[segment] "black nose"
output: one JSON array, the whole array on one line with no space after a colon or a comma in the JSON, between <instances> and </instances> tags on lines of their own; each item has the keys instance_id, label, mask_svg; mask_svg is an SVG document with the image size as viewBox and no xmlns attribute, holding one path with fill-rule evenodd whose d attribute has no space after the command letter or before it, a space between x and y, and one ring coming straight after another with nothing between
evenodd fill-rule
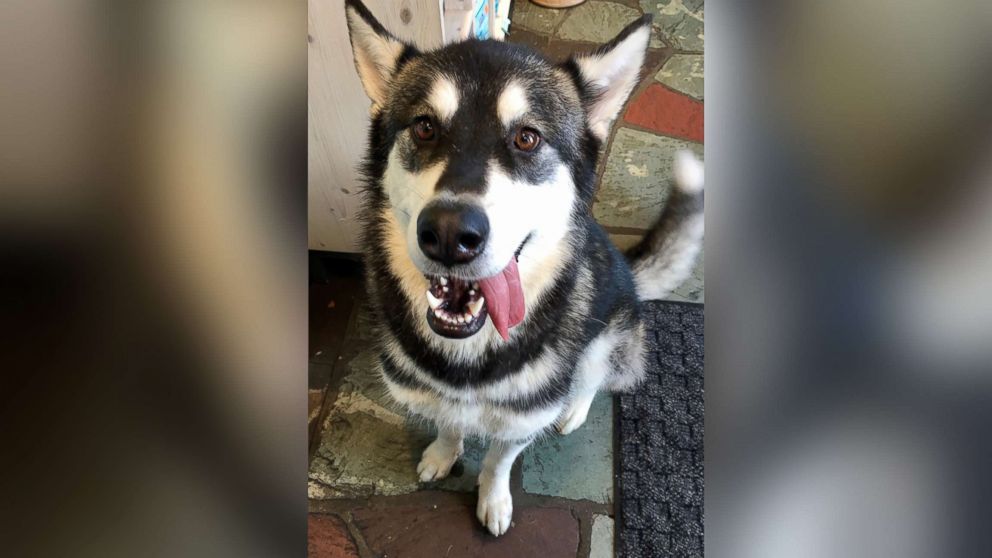
<instances>
[{"instance_id":1,"label":"black nose","mask_svg":"<svg viewBox=\"0 0 992 558\"><path fill-rule=\"evenodd\" d=\"M481 208L471 205L454 202L433 202L422 210L417 221L418 244L426 256L447 266L468 263L476 257L484 250L489 230L488 218Z\"/></svg>"}]
</instances>

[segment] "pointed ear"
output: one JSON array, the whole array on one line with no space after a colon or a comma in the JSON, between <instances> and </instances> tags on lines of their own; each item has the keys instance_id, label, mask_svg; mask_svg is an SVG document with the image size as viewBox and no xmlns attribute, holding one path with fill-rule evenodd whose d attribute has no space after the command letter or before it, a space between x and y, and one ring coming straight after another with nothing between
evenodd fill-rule
<instances>
[{"instance_id":1,"label":"pointed ear","mask_svg":"<svg viewBox=\"0 0 992 558\"><path fill-rule=\"evenodd\" d=\"M588 120L588 125L593 134L601 140L605 140L609 133L610 126L619 113L630 94L639 81L640 73L650 37L652 16L648 14L627 26L618 36L592 53L573 56L571 61L581 79Z\"/></svg>"},{"instance_id":2,"label":"pointed ear","mask_svg":"<svg viewBox=\"0 0 992 558\"><path fill-rule=\"evenodd\" d=\"M397 65L406 50L413 48L393 36L380 24L360 0L346 0L345 5L346 16L356 69L366 92L373 104L373 113L384 103L388 90L388 85L397 69Z\"/></svg>"}]
</instances>

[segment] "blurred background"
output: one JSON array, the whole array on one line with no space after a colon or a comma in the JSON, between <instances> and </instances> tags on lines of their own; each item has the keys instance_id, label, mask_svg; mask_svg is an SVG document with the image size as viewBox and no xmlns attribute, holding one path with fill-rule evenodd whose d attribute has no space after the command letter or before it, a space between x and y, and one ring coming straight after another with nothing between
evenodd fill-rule
<instances>
[{"instance_id":1,"label":"blurred background","mask_svg":"<svg viewBox=\"0 0 992 558\"><path fill-rule=\"evenodd\" d=\"M992 553L988 522L990 440L986 431L992 417L992 295L992 122L990 69L992 6L989 2L837 2L708 2L707 111L706 551L713 556L980 556Z\"/></svg>"},{"instance_id":2,"label":"blurred background","mask_svg":"<svg viewBox=\"0 0 992 558\"><path fill-rule=\"evenodd\" d=\"M3 462L0 543L6 556L302 555L306 547L306 6L304 2L191 0L123 3L12 1L0 7L0 116L0 248ZM707 553L712 556L982 556L992 551L988 523L992 342L992 258L992 121L989 112L992 4L971 0L948 2L713 2L708 5L707 85Z\"/></svg>"},{"instance_id":3,"label":"blurred background","mask_svg":"<svg viewBox=\"0 0 992 558\"><path fill-rule=\"evenodd\" d=\"M7 556L303 556L306 548L306 7L305 2L200 0L121 2L6 1L0 9L0 67L3 71L0 147L0 254L3 436L0 519L0 554Z\"/></svg>"}]
</instances>

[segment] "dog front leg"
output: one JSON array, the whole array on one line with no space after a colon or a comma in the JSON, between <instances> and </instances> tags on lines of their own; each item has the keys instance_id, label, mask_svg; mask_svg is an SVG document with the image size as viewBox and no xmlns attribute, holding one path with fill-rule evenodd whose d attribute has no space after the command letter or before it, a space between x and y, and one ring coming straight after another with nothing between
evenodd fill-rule
<instances>
[{"instance_id":1,"label":"dog front leg","mask_svg":"<svg viewBox=\"0 0 992 558\"><path fill-rule=\"evenodd\" d=\"M448 476L453 465L462 454L464 450L463 439L463 433L457 429L445 427L439 427L438 437L426 448L418 465L417 472L421 481L426 482L440 480Z\"/></svg>"},{"instance_id":2,"label":"dog front leg","mask_svg":"<svg viewBox=\"0 0 992 558\"><path fill-rule=\"evenodd\" d=\"M512 518L512 500L509 487L510 470L515 459L530 442L530 439L522 441L494 440L484 459L479 477L479 497L477 507L477 516L482 524L494 535L498 536L508 531Z\"/></svg>"}]
</instances>

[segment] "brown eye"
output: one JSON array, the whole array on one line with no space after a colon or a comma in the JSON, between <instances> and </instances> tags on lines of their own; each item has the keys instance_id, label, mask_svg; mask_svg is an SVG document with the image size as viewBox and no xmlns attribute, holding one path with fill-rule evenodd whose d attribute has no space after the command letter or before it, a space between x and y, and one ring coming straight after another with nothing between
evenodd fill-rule
<instances>
[{"instance_id":1,"label":"brown eye","mask_svg":"<svg viewBox=\"0 0 992 558\"><path fill-rule=\"evenodd\" d=\"M430 119L427 117L420 117L414 121L412 128L415 139L422 142L429 142L435 140L436 132L434 126Z\"/></svg>"},{"instance_id":2,"label":"brown eye","mask_svg":"<svg viewBox=\"0 0 992 558\"><path fill-rule=\"evenodd\" d=\"M520 150L529 152L535 149L539 144L541 140L540 136L535 130L528 128L521 128L517 133L514 139L515 146Z\"/></svg>"}]
</instances>

